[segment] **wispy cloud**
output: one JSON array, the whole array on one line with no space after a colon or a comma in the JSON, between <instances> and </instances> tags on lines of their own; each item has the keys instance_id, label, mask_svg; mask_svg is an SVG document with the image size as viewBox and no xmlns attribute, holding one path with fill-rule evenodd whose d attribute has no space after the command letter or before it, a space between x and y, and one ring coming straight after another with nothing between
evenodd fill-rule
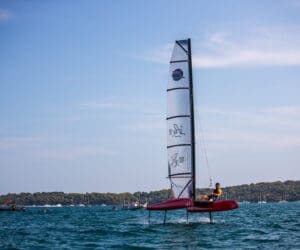
<instances>
[{"instance_id":1,"label":"wispy cloud","mask_svg":"<svg viewBox=\"0 0 300 250\"><path fill-rule=\"evenodd\" d=\"M255 66L281 66L300 65L300 42L299 27L295 27L291 28L268 28L270 29L262 28L253 32L249 32L245 34L240 33L239 37L230 32L214 32L201 39L194 39L193 44L193 66L199 68L209 68ZM167 44L162 47L145 52L140 58L142 59L159 63L168 63L170 58L172 48L172 44Z\"/></svg>"},{"instance_id":2,"label":"wispy cloud","mask_svg":"<svg viewBox=\"0 0 300 250\"><path fill-rule=\"evenodd\" d=\"M84 110L107 110L118 109L127 104L123 102L123 103L118 99L120 98L112 97L102 97L104 98L100 98L91 100L84 101L79 104L79 107Z\"/></svg>"},{"instance_id":3,"label":"wispy cloud","mask_svg":"<svg viewBox=\"0 0 300 250\"><path fill-rule=\"evenodd\" d=\"M40 159L61 160L74 160L83 157L95 157L103 156L112 155L115 153L114 152L106 148L105 148L98 146L92 146L72 145L74 146L64 147L58 147L54 148L42 149L37 152L35 152L34 156Z\"/></svg>"},{"instance_id":4,"label":"wispy cloud","mask_svg":"<svg viewBox=\"0 0 300 250\"><path fill-rule=\"evenodd\" d=\"M161 113L161 107L152 99L145 99L147 98L139 99L136 97L129 97L125 98L121 97L109 97L105 98L101 98L80 103L79 105L81 109L89 111L111 111L133 113L147 115L156 115Z\"/></svg>"},{"instance_id":5,"label":"wispy cloud","mask_svg":"<svg viewBox=\"0 0 300 250\"><path fill-rule=\"evenodd\" d=\"M158 130L163 131L166 129L166 124L163 115L152 115L142 119L136 120L136 119L124 126L122 126L122 129L137 131L153 131L157 132Z\"/></svg>"},{"instance_id":6,"label":"wispy cloud","mask_svg":"<svg viewBox=\"0 0 300 250\"><path fill-rule=\"evenodd\" d=\"M213 147L226 149L239 148L245 148L265 151L274 150L280 150L300 147L300 107L296 106L284 106L280 107L263 108L255 111L241 111L210 108L202 109L201 111L205 126L204 133L209 144ZM214 123L216 115L218 118L218 124ZM198 132L197 136L198 140L201 140L201 136Z\"/></svg>"},{"instance_id":7,"label":"wispy cloud","mask_svg":"<svg viewBox=\"0 0 300 250\"><path fill-rule=\"evenodd\" d=\"M91 109L110 109L118 107L120 107L117 103L109 102L104 102L98 101L100 102L95 101L91 101L93 102L87 102L83 103L80 105L82 108Z\"/></svg>"},{"instance_id":8,"label":"wispy cloud","mask_svg":"<svg viewBox=\"0 0 300 250\"><path fill-rule=\"evenodd\" d=\"M5 9L0 8L0 22L3 21L5 21L11 18L13 17L11 16L13 16L11 12Z\"/></svg>"},{"instance_id":9,"label":"wispy cloud","mask_svg":"<svg viewBox=\"0 0 300 250\"><path fill-rule=\"evenodd\" d=\"M148 61L159 63L168 63L170 60L171 55L174 44L173 43L169 43L157 48L151 49L137 56L136 57L143 60Z\"/></svg>"},{"instance_id":10,"label":"wispy cloud","mask_svg":"<svg viewBox=\"0 0 300 250\"><path fill-rule=\"evenodd\" d=\"M22 136L18 137L10 137L0 138L0 152L12 152L21 148L37 146L43 141L43 138L38 136Z\"/></svg>"},{"instance_id":11,"label":"wispy cloud","mask_svg":"<svg viewBox=\"0 0 300 250\"><path fill-rule=\"evenodd\" d=\"M283 128L288 129L296 127L300 129L300 107L296 106L278 106L280 107L262 108L260 110L252 111L226 110L219 108L202 108L200 112L206 113L212 116L218 116L218 118L223 119L227 121L246 122L250 125L264 128L267 125L273 128Z\"/></svg>"},{"instance_id":12,"label":"wispy cloud","mask_svg":"<svg viewBox=\"0 0 300 250\"><path fill-rule=\"evenodd\" d=\"M92 145L84 144L71 143L67 140L52 138L36 136L22 136L18 137L14 137L0 138L0 153L10 153L17 154L21 157L29 157L33 159L61 160L74 160L83 157L99 156L108 155L113 155L114 151L111 150L106 147L105 148L98 145Z\"/></svg>"}]
</instances>

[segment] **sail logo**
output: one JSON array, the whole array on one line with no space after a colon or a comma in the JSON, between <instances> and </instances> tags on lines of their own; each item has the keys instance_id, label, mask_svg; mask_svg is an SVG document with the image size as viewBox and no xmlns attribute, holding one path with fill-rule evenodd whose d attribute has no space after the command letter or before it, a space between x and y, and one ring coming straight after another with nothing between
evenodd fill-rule
<instances>
[{"instance_id":1,"label":"sail logo","mask_svg":"<svg viewBox=\"0 0 300 250\"><path fill-rule=\"evenodd\" d=\"M175 168L179 167L179 165L184 163L184 158L185 157L181 156L179 158L178 153L176 153L172 156L171 157L171 158L169 162L169 164L171 168Z\"/></svg>"},{"instance_id":2,"label":"sail logo","mask_svg":"<svg viewBox=\"0 0 300 250\"><path fill-rule=\"evenodd\" d=\"M183 77L183 73L182 69L179 68L175 69L172 73L172 77L174 81L178 81L183 78L185 77Z\"/></svg>"},{"instance_id":3,"label":"sail logo","mask_svg":"<svg viewBox=\"0 0 300 250\"><path fill-rule=\"evenodd\" d=\"M186 134L183 132L183 128L182 124L181 126L176 125L178 124L173 124L173 128L170 128L169 131L169 136L176 137L183 137L181 136Z\"/></svg>"}]
</instances>

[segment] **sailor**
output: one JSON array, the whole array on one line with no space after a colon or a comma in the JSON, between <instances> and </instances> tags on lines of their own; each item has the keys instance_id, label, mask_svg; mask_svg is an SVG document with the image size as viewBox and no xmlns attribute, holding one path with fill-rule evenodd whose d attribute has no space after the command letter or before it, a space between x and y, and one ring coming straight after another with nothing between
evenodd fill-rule
<instances>
[{"instance_id":1,"label":"sailor","mask_svg":"<svg viewBox=\"0 0 300 250\"><path fill-rule=\"evenodd\" d=\"M214 192L206 195L203 195L200 200L203 201L207 200L208 201L212 202L217 200L221 197L222 193L222 189L221 188L220 183L216 183L215 186L216 188L212 191Z\"/></svg>"}]
</instances>

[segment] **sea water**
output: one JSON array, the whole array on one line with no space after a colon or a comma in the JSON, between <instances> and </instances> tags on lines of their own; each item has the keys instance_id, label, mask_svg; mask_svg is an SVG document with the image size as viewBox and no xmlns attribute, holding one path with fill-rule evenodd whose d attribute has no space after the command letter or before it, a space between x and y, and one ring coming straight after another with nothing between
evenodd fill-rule
<instances>
[{"instance_id":1,"label":"sea water","mask_svg":"<svg viewBox=\"0 0 300 250\"><path fill-rule=\"evenodd\" d=\"M189 219L187 223L185 211L168 211L166 224L163 224L163 212L152 212L150 225L148 221L148 211L144 210L129 211L120 209L114 211L111 206L73 207L41 207L27 208L27 212L0 212L0 249L112 249L222 249L300 249L300 202L290 202L288 203L247 204L240 204L240 208L235 210L213 214L214 224L209 224L208 214L189 214Z\"/></svg>"}]
</instances>

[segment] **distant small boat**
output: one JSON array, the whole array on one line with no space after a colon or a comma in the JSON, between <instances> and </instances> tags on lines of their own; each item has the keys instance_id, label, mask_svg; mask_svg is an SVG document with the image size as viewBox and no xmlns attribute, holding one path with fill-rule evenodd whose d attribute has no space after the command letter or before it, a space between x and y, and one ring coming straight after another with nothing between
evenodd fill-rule
<instances>
[{"instance_id":1,"label":"distant small boat","mask_svg":"<svg viewBox=\"0 0 300 250\"><path fill-rule=\"evenodd\" d=\"M262 194L261 192L258 202L258 204L266 204L267 203L266 199L266 195L262 195Z\"/></svg>"},{"instance_id":2,"label":"distant small boat","mask_svg":"<svg viewBox=\"0 0 300 250\"><path fill-rule=\"evenodd\" d=\"M239 202L239 204L249 204L251 202L247 201L243 201Z\"/></svg>"},{"instance_id":3,"label":"distant small boat","mask_svg":"<svg viewBox=\"0 0 300 250\"><path fill-rule=\"evenodd\" d=\"M24 207L17 207L16 205L12 205L10 206L0 206L0 211L9 211L13 212L16 211L21 211L25 212L26 210L26 208Z\"/></svg>"},{"instance_id":4,"label":"distant small boat","mask_svg":"<svg viewBox=\"0 0 300 250\"><path fill-rule=\"evenodd\" d=\"M26 208L24 207L19 207L15 204L11 203L13 202L12 199L8 199L6 202L1 205L0 206L0 211L21 211L25 212L26 210Z\"/></svg>"},{"instance_id":5,"label":"distant small boat","mask_svg":"<svg viewBox=\"0 0 300 250\"><path fill-rule=\"evenodd\" d=\"M287 203L287 201L285 200L281 200L277 203Z\"/></svg>"},{"instance_id":6,"label":"distant small boat","mask_svg":"<svg viewBox=\"0 0 300 250\"><path fill-rule=\"evenodd\" d=\"M144 209L145 207L144 205L139 203L140 202L136 202L132 204L127 204L124 202L122 209L127 210L133 210Z\"/></svg>"}]
</instances>

